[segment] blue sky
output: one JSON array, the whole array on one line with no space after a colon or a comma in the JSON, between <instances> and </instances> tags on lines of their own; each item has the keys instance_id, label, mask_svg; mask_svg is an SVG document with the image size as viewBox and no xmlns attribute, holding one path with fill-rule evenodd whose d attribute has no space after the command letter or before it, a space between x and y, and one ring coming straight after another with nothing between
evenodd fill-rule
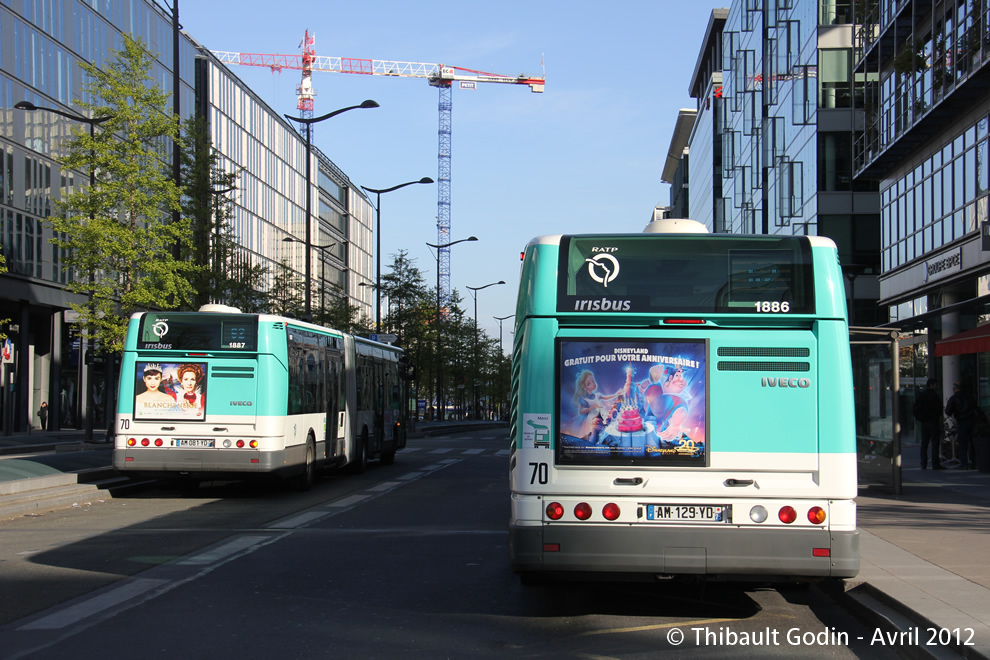
<instances>
[{"instance_id":1,"label":"blue sky","mask_svg":"<svg viewBox=\"0 0 990 660\"><path fill-rule=\"evenodd\" d=\"M613 3L557 0L481 2L436 0L316 3L291 0L212 0L195 3L179 0L180 22L191 36L210 50L249 53L298 54L305 30L316 36L316 55L446 64L500 74L546 74L546 92L537 95L524 86L483 83L477 90L452 90L451 240L476 235L480 241L451 247L451 288L460 291L468 316L475 304L468 289L503 280L508 284L488 288L478 293L479 326L495 339L500 333L494 317L514 314L520 252L531 238L545 234L642 230L656 204L668 204L670 191L660 178L678 109L695 106L687 90L712 8L730 4L711 0L619 0ZM381 108L353 111L318 124L313 142L357 184L379 189L427 176L438 179L438 91L422 79L315 73L316 115L374 98ZM436 259L425 243L436 243L437 186L415 185L382 196L382 267L404 248L432 286L436 279ZM300 73L239 66L232 70L278 112L295 115ZM502 326L506 351L511 345L511 319Z\"/></svg>"}]
</instances>

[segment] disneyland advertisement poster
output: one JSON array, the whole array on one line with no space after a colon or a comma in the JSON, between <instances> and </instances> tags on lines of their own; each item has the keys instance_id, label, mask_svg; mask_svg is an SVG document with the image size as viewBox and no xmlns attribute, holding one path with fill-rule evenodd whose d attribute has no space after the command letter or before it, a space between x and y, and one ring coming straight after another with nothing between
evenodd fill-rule
<instances>
[{"instance_id":1,"label":"disneyland advertisement poster","mask_svg":"<svg viewBox=\"0 0 990 660\"><path fill-rule=\"evenodd\" d=\"M205 420L206 378L207 363L186 362L175 363L140 362L136 364L134 411L135 420L150 419L201 421Z\"/></svg>"},{"instance_id":2,"label":"disneyland advertisement poster","mask_svg":"<svg viewBox=\"0 0 990 660\"><path fill-rule=\"evenodd\" d=\"M589 341L561 341L559 355L559 415L561 432L558 460L578 464L599 464L620 463L644 465L703 466L707 465L706 384L706 346L704 341L662 341L628 340Z\"/></svg>"}]
</instances>

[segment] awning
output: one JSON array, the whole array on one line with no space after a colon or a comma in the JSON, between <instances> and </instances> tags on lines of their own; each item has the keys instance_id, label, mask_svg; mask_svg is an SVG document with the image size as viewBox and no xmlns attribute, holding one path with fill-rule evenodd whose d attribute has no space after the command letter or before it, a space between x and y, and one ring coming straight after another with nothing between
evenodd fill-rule
<instances>
[{"instance_id":1,"label":"awning","mask_svg":"<svg viewBox=\"0 0 990 660\"><path fill-rule=\"evenodd\" d=\"M990 352L990 323L935 342L935 356L939 357L951 355L955 355L984 352Z\"/></svg>"}]
</instances>

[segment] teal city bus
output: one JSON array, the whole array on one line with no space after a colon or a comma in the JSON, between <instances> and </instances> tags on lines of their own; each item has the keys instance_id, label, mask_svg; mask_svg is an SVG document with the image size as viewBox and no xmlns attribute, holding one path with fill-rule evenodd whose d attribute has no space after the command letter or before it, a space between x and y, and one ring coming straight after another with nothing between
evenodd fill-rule
<instances>
[{"instance_id":1,"label":"teal city bus","mask_svg":"<svg viewBox=\"0 0 990 660\"><path fill-rule=\"evenodd\" d=\"M536 238L525 247L517 307L512 370L510 486L511 492L510 557L513 570L525 579L547 576L679 577L786 580L855 576L860 568L855 500L857 485L852 375L843 280L834 243L827 238L800 236L708 235L699 222L681 220L654 222L641 234L556 235Z\"/></svg>"},{"instance_id":2,"label":"teal city bus","mask_svg":"<svg viewBox=\"0 0 990 660\"><path fill-rule=\"evenodd\" d=\"M295 479L301 488L310 488L316 471L322 467L345 467L362 472L371 458L388 465L406 442L405 414L408 398L408 365L402 349L301 321L263 314L245 314L225 306L209 305L196 312L151 312L134 314L130 320L122 359L113 462L116 470L154 478L194 481L270 476Z\"/></svg>"}]
</instances>

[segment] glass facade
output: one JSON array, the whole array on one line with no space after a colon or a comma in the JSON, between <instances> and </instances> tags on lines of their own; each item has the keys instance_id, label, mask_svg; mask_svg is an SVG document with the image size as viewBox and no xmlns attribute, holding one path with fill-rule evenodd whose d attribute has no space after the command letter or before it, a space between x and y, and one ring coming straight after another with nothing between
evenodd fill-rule
<instances>
[{"instance_id":1,"label":"glass facade","mask_svg":"<svg viewBox=\"0 0 990 660\"><path fill-rule=\"evenodd\" d=\"M940 148L923 155L914 168L903 172L895 179L886 180L881 192L883 245L882 259L884 272L894 270L956 241L979 232L982 223L986 221L990 173L990 161L988 157L988 116L983 116L970 125L960 127L957 133Z\"/></svg>"},{"instance_id":2,"label":"glass facade","mask_svg":"<svg viewBox=\"0 0 990 660\"><path fill-rule=\"evenodd\" d=\"M816 131L818 103L818 8L813 2L766 2L750 0L732 3L723 34L723 88L722 183L725 213L725 230L734 233L762 233L817 234L816 170L818 157Z\"/></svg>"},{"instance_id":3,"label":"glass facade","mask_svg":"<svg viewBox=\"0 0 990 660\"><path fill-rule=\"evenodd\" d=\"M10 427L17 432L39 424L34 413L42 400L50 404L52 429L84 426L88 416L101 428L108 418L109 369L96 365L91 383L83 366L86 343L76 330L69 304L83 301L63 288L74 275L63 269L64 256L51 243L51 230L45 221L60 197L77 186L88 184L88 172L62 172L56 161L65 155L66 140L86 126L50 112L17 110L13 105L22 101L79 115L85 78L79 62L104 65L112 49L121 49L125 32L146 42L154 60L150 74L154 83L173 93L172 19L163 6L150 0L0 0L0 245L8 267L0 300L0 317L13 319L4 329L14 342L17 357L15 414ZM302 240L306 235L306 194L312 201L310 220L314 307L322 300L318 287L325 282L327 295L347 295L363 317L372 317L369 290L356 284L372 277L372 210L368 201L328 158L314 149L311 154L313 179L307 192L305 139L290 125L185 35L179 35L180 115L185 119L202 112L208 120L224 171L237 172L231 224L244 256L253 263L271 266L285 258L301 279L305 271L305 248L281 240L289 236ZM171 145L161 144L162 158L171 160ZM94 391L93 406L88 409L83 392Z\"/></svg>"},{"instance_id":4,"label":"glass facade","mask_svg":"<svg viewBox=\"0 0 990 660\"><path fill-rule=\"evenodd\" d=\"M232 199L234 211L232 224L241 248L253 263L266 266L271 278L282 260L303 280L306 269L306 245L283 240L292 237L304 242L306 235L306 142L302 135L239 80L233 72L217 62L204 49L201 64L206 67L208 113L214 146L221 155L224 169L230 172L242 170L236 183L239 189ZM363 239L373 230L362 207L370 206L364 196L353 192L355 188L346 175L318 149L310 145L310 214L311 266L314 308L331 297L348 296L358 308L358 316L371 316L371 304L363 299L365 293L347 273L353 271L356 277L370 277L372 270L364 270Z\"/></svg>"}]
</instances>

